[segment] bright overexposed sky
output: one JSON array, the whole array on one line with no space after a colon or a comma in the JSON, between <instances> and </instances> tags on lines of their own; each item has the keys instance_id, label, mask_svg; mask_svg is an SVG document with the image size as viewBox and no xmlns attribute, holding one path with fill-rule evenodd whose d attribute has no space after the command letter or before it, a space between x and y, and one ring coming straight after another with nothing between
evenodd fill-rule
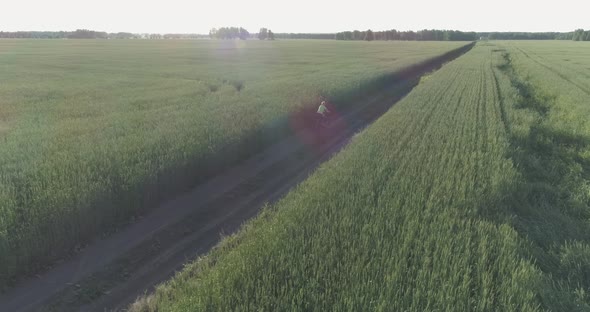
<instances>
[{"instance_id":1,"label":"bright overexposed sky","mask_svg":"<svg viewBox=\"0 0 590 312\"><path fill-rule=\"evenodd\" d=\"M396 29L400 30L441 29L451 29L467 31L525 31L529 32L552 31L572 31L578 28L590 29L590 0L561 0L557 1L531 0L369 0L356 1L336 0L323 1L319 0L246 0L242 1L230 0L98 0L94 1L73 0L3 0L0 6L0 31L33 30L74 30L80 28L111 32L156 33L207 33L212 27L241 26L252 32L256 32L263 26L276 32L306 32L323 33L357 29L362 30L370 29L377 30Z\"/></svg>"}]
</instances>

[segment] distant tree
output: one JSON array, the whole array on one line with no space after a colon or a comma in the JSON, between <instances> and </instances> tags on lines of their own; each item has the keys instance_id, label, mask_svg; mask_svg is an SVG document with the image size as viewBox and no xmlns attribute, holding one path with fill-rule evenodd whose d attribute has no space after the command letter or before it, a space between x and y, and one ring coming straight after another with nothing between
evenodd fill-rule
<instances>
[{"instance_id":1,"label":"distant tree","mask_svg":"<svg viewBox=\"0 0 590 312\"><path fill-rule=\"evenodd\" d=\"M268 38L268 32L267 28L261 28L258 34L258 39L260 40L264 40Z\"/></svg>"},{"instance_id":2,"label":"distant tree","mask_svg":"<svg viewBox=\"0 0 590 312\"><path fill-rule=\"evenodd\" d=\"M440 30L435 30L435 40L440 41L444 40L444 31Z\"/></svg>"},{"instance_id":3,"label":"distant tree","mask_svg":"<svg viewBox=\"0 0 590 312\"><path fill-rule=\"evenodd\" d=\"M435 31L433 30L429 30L425 29L420 31L417 33L417 40L428 41L436 40L435 39Z\"/></svg>"},{"instance_id":4,"label":"distant tree","mask_svg":"<svg viewBox=\"0 0 590 312\"><path fill-rule=\"evenodd\" d=\"M108 34L105 32L98 32L86 29L77 29L76 31L69 33L68 38L73 39L104 39L108 38Z\"/></svg>"},{"instance_id":5,"label":"distant tree","mask_svg":"<svg viewBox=\"0 0 590 312\"><path fill-rule=\"evenodd\" d=\"M250 37L250 33L245 29L241 27L239 29L239 37L241 40L245 40Z\"/></svg>"},{"instance_id":6,"label":"distant tree","mask_svg":"<svg viewBox=\"0 0 590 312\"><path fill-rule=\"evenodd\" d=\"M560 33L555 36L555 39L560 40L573 40L573 32L568 32L570 33Z\"/></svg>"},{"instance_id":7,"label":"distant tree","mask_svg":"<svg viewBox=\"0 0 590 312\"><path fill-rule=\"evenodd\" d=\"M576 41L580 41L583 40L582 35L583 37L584 30L582 29L576 29L574 32L572 40Z\"/></svg>"},{"instance_id":8,"label":"distant tree","mask_svg":"<svg viewBox=\"0 0 590 312\"><path fill-rule=\"evenodd\" d=\"M370 41L374 40L374 35L372 31L372 29L371 31L370 29L365 32L364 40L366 41Z\"/></svg>"},{"instance_id":9,"label":"distant tree","mask_svg":"<svg viewBox=\"0 0 590 312\"><path fill-rule=\"evenodd\" d=\"M399 39L402 40L407 41L411 41L416 40L416 33L413 31L402 31L404 32L400 32L400 36Z\"/></svg>"},{"instance_id":10,"label":"distant tree","mask_svg":"<svg viewBox=\"0 0 590 312\"><path fill-rule=\"evenodd\" d=\"M219 39L240 39L245 40L250 37L250 33L242 27L222 27L217 29L214 28L210 30L209 35L210 38ZM203 36L194 34L192 35L183 35L179 34L178 36L181 38L200 38Z\"/></svg>"},{"instance_id":11,"label":"distant tree","mask_svg":"<svg viewBox=\"0 0 590 312\"><path fill-rule=\"evenodd\" d=\"M269 29L267 34L268 40L275 40L275 37L273 32Z\"/></svg>"},{"instance_id":12,"label":"distant tree","mask_svg":"<svg viewBox=\"0 0 590 312\"><path fill-rule=\"evenodd\" d=\"M363 38L361 36L361 32L357 30L354 30L352 33L352 40L362 40Z\"/></svg>"},{"instance_id":13,"label":"distant tree","mask_svg":"<svg viewBox=\"0 0 590 312\"><path fill-rule=\"evenodd\" d=\"M118 32L120 33L115 33L109 34L108 38L111 39L135 39L139 37L139 36L136 35L131 33L123 32Z\"/></svg>"},{"instance_id":14,"label":"distant tree","mask_svg":"<svg viewBox=\"0 0 590 312\"><path fill-rule=\"evenodd\" d=\"M353 32L349 31L344 31L346 32L340 32L336 34L335 39L340 40L353 40Z\"/></svg>"},{"instance_id":15,"label":"distant tree","mask_svg":"<svg viewBox=\"0 0 590 312\"><path fill-rule=\"evenodd\" d=\"M337 34L331 33L275 33L273 32L275 39L320 39L331 40L335 39L336 35Z\"/></svg>"},{"instance_id":16,"label":"distant tree","mask_svg":"<svg viewBox=\"0 0 590 312\"><path fill-rule=\"evenodd\" d=\"M389 30L387 31L386 32L386 40L395 40L395 36L396 32L395 30Z\"/></svg>"},{"instance_id":17,"label":"distant tree","mask_svg":"<svg viewBox=\"0 0 590 312\"><path fill-rule=\"evenodd\" d=\"M394 29L391 30L392 36L392 40L398 40L400 39L400 35L398 31Z\"/></svg>"}]
</instances>

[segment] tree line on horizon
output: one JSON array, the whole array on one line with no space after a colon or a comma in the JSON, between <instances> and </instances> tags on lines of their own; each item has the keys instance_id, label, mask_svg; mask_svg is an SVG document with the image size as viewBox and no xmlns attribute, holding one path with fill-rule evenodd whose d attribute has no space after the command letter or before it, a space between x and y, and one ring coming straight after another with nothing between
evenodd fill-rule
<instances>
[{"instance_id":1,"label":"tree line on horizon","mask_svg":"<svg viewBox=\"0 0 590 312\"><path fill-rule=\"evenodd\" d=\"M370 30L364 31L350 31L340 32L335 35L337 40L394 40L417 41L471 41L480 39L495 40L563 40L590 41L590 31L586 31L579 29L573 32L564 33L554 32L467 32L448 30L438 30L434 29L430 30L410 31L398 31L394 30L381 31L375 32Z\"/></svg>"},{"instance_id":2,"label":"tree line on horizon","mask_svg":"<svg viewBox=\"0 0 590 312\"><path fill-rule=\"evenodd\" d=\"M364 31L359 31L359 30L340 32L335 34L335 40L364 40L368 41L377 40L392 40L415 41L470 41L477 40L479 37L476 32L467 32L447 30L434 30L406 31L398 31L394 29L383 31L374 31L370 30Z\"/></svg>"},{"instance_id":3,"label":"tree line on horizon","mask_svg":"<svg viewBox=\"0 0 590 312\"><path fill-rule=\"evenodd\" d=\"M499 40L561 40L590 41L590 30L578 29L571 32L539 32L535 33L529 32L465 32L453 30L439 30L399 31L395 30L375 31L370 30L362 31L357 30L334 33L275 33L266 28L261 28L258 33L251 33L242 27L222 27L213 29L207 34L137 34L126 32L111 33L82 29L78 29L74 31L24 31L8 32L0 31L0 38L45 39L201 39L205 38L229 40L234 39L256 39L265 40L284 39L365 40L369 41L376 40L428 41L471 41L480 39Z\"/></svg>"},{"instance_id":4,"label":"tree line on horizon","mask_svg":"<svg viewBox=\"0 0 590 312\"><path fill-rule=\"evenodd\" d=\"M139 34L126 32L110 33L85 29L78 29L74 31L22 31L8 32L0 31L0 38L27 39L196 39L207 38L207 35L197 34L167 34L145 33Z\"/></svg>"}]
</instances>

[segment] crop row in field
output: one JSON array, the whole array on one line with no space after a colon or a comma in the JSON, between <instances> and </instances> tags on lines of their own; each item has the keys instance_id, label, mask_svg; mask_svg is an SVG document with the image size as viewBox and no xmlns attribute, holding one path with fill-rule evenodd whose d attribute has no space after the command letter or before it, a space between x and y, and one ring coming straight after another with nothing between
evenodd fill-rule
<instances>
[{"instance_id":1,"label":"crop row in field","mask_svg":"<svg viewBox=\"0 0 590 312\"><path fill-rule=\"evenodd\" d=\"M361 43L292 41L272 42L212 41L8 41L0 41L0 80L0 165L0 287L16 276L54 260L108 228L116 227L160 201L185 189L217 170L249 155L288 132L286 116L317 101L319 95L330 97L341 109L359 95L384 82L399 70L459 47L465 43Z\"/></svg>"},{"instance_id":2,"label":"crop row in field","mask_svg":"<svg viewBox=\"0 0 590 312\"><path fill-rule=\"evenodd\" d=\"M415 311L438 310L467 311L508 310L529 311L538 309L534 288L541 275L534 266L520 256L523 241L510 225L491 218L503 198L503 194L518 178L511 161L504 157L510 146L498 91L498 84L510 85L506 78L498 82L494 73L495 60L491 47L479 46L470 52L437 71L365 131L359 134L348 147L282 200L245 227L238 235L229 238L208 256L190 265L174 279L159 288L154 296L142 299L135 306L136 310L181 311L204 310L342 310Z\"/></svg>"}]
</instances>

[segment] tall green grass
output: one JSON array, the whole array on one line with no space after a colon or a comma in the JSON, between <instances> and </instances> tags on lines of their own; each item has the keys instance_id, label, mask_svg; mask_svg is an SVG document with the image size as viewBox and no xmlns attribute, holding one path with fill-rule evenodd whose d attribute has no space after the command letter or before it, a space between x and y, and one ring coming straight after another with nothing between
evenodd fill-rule
<instances>
[{"instance_id":1,"label":"tall green grass","mask_svg":"<svg viewBox=\"0 0 590 312\"><path fill-rule=\"evenodd\" d=\"M293 311L494 311L582 310L588 308L585 303L559 291L562 281L553 278L555 273L536 262L544 252L530 236L535 228L523 226L521 207L533 208L534 197L521 193L526 187L536 187L525 174L535 175L534 168L525 168L516 155L535 157L519 145L518 137L532 131L537 114L522 105L531 98L518 88L518 77L505 55L507 49L491 44L480 44L470 52L445 66L425 80L387 113L355 138L345 150L318 169L316 173L276 204L270 207L235 235L228 237L208 255L190 264L173 279L159 287L154 294L140 299L133 306L134 311L240 311L244 310ZM578 242L562 246L564 270L573 277L585 272L586 246ZM546 217L536 230L557 230L561 224L557 220ZM577 290L578 297L585 296L585 287Z\"/></svg>"},{"instance_id":2,"label":"tall green grass","mask_svg":"<svg viewBox=\"0 0 590 312\"><path fill-rule=\"evenodd\" d=\"M361 43L326 41L282 41L270 42L248 41L89 41L1 40L0 45L0 212L0 288L17 275L36 270L107 230L128 222L132 216L142 213L163 199L178 193L219 170L255 152L288 132L286 117L293 112L316 104L320 95L332 98L336 104L348 104L347 99L361 94L392 73L457 48L466 43Z\"/></svg>"},{"instance_id":3,"label":"tall green grass","mask_svg":"<svg viewBox=\"0 0 590 312\"><path fill-rule=\"evenodd\" d=\"M511 211L510 224L530 243L532 259L552 284L540 294L542 303L551 310L568 311L590 311L590 269L590 227L588 222L590 218L590 126L587 121L590 114L590 55L586 52L590 45L573 45L569 42L560 43L522 42L515 43L503 42L497 52L502 55L505 66L498 67L499 75L507 75L515 92L510 131L512 149L509 155L519 172L519 184L504 195L511 200L507 204Z\"/></svg>"}]
</instances>

